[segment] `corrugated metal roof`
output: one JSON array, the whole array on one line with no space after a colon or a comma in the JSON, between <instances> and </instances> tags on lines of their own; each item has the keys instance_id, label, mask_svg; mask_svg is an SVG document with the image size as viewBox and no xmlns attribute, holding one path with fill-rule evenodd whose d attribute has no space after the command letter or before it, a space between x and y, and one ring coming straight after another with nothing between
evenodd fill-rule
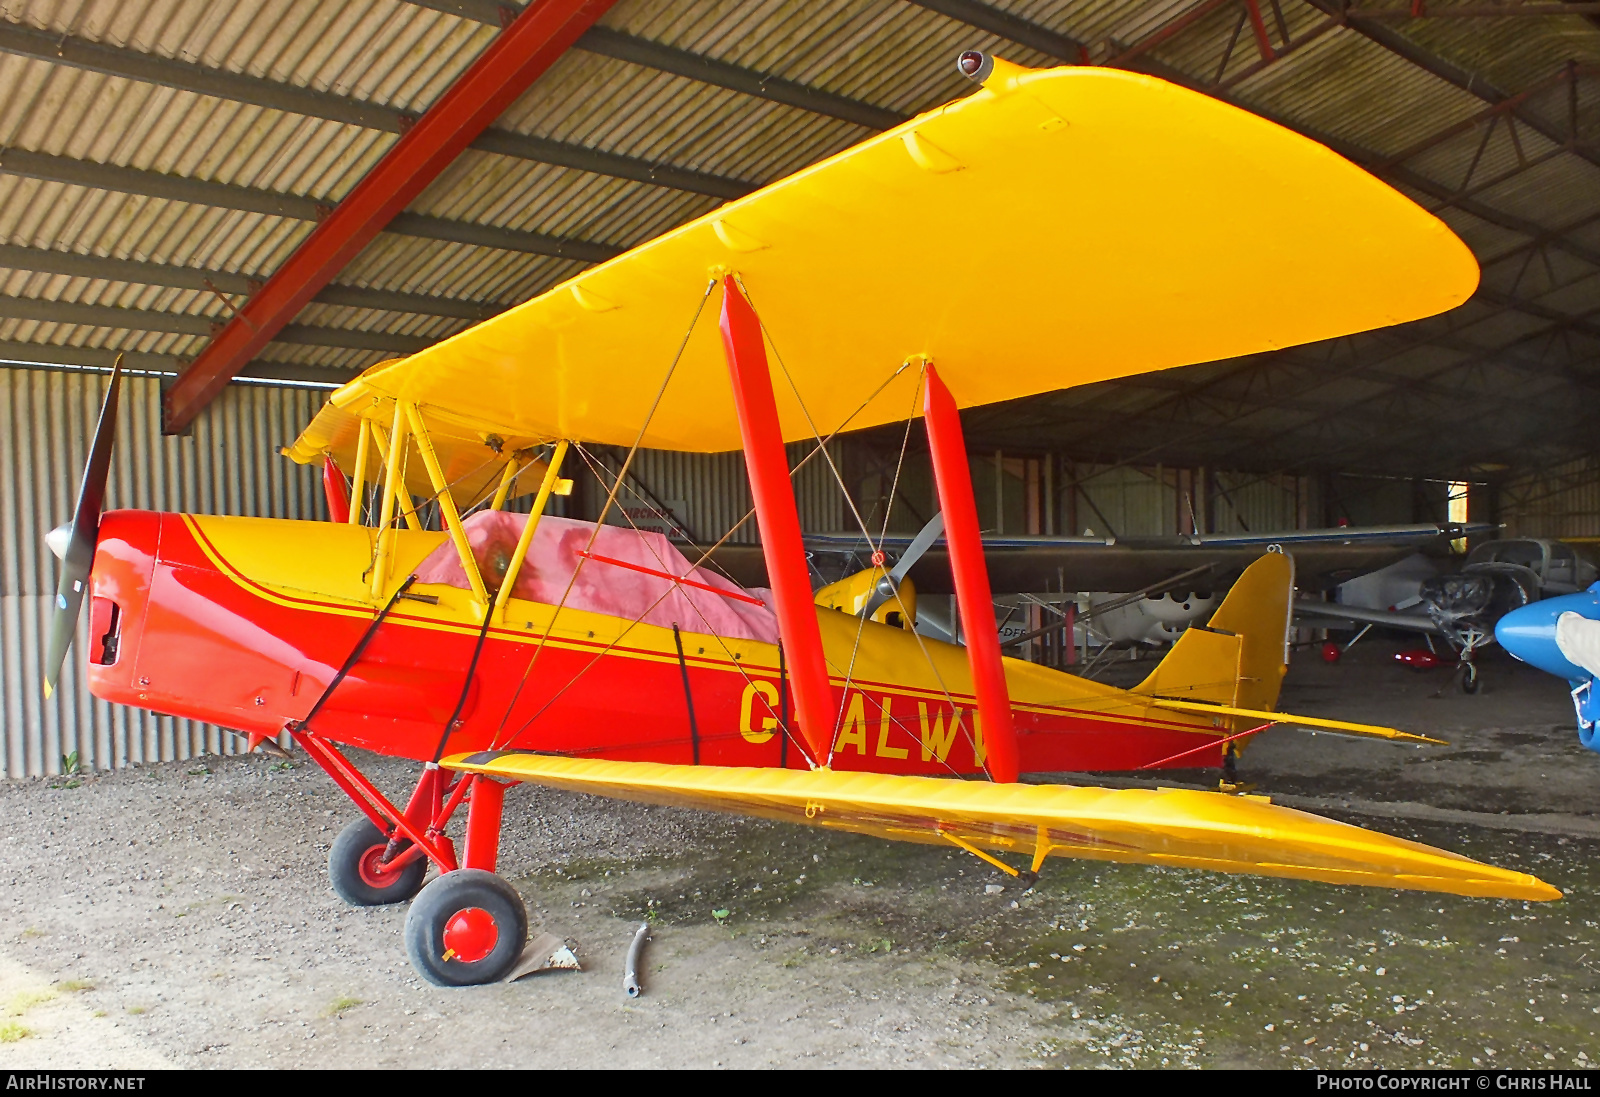
<instances>
[{"instance_id":1,"label":"corrugated metal roof","mask_svg":"<svg viewBox=\"0 0 1600 1097\"><path fill-rule=\"evenodd\" d=\"M1245 428L1284 432L1313 418L1352 424L1393 384L1434 401L1459 387L1470 410L1486 401L1484 361L1533 355L1568 383L1586 384L1593 366L1580 347L1600 300L1600 222L1566 228L1600 213L1599 77L1582 74L1575 88L1557 79L1568 62L1600 65L1600 30L1588 18L1400 19L1332 26L1325 7L1303 0L1261 5L1273 58L1265 60L1240 3L1220 3L1130 64L1180 79L1336 143L1444 217L1487 263L1483 298L1449 322L1354 344L1357 363L1340 347L1189 368L1154 382L1099 386L1039 402L1030 437L1073 445L1075 416L1103 414L1114 426L1092 433L1100 455L1118 438L1187 439L1167 460L1197 463L1232 449ZM151 177L111 179L96 165L263 191L246 205L283 195L335 204L398 138L397 113L425 111L497 33L491 5L464 3L454 12L397 0L271 0L252 4L198 0L0 0L0 21L114 52L0 53L0 234L9 245L262 279L278 268L314 225L306 203L283 214L222 208ZM497 132L633 161L759 186L846 147L871 132L826 104L810 110L761 94L761 80L784 82L895 115L912 114L971 91L950 64L961 48L986 48L1024 65L1057 60L909 0L622 0L602 19L602 32L641 50L679 51L651 63L619 60L600 38L571 50L495 123ZM464 230L484 226L627 249L716 206L718 197L530 158L536 151L469 149L410 208ZM197 324L223 320L243 297L200 288L53 272L0 267L0 353L16 358L25 345L136 350L182 362L207 341ZM582 262L517 250L385 231L342 273L341 285L505 307L582 270ZM385 357L383 349L342 344L391 338L398 347L460 331L466 318L418 313L396 296L367 307L314 301L262 361L339 375ZM1200 10L1205 0L988 0L986 4L1111 59ZM1407 461L1433 471L1472 460L1483 428L1433 449L1379 449L1338 460ZM5 167L9 150L46 154L89 171L75 182L29 178ZM1526 363L1502 369L1508 409L1544 391ZM1320 455L1271 438L1253 458L1314 467ZM668 71L686 54L743 70L702 80ZM1003 410L971 419L976 443L1011 420ZM199 79L208 72L244 79L225 95ZM108 309L173 314L176 331L142 330L162 320ZM1564 419L1540 445L1577 445ZM326 95L314 107L276 95L298 89ZM1488 111L1495 100L1531 89L1514 110ZM153 77L140 58L177 64ZM1567 139L1574 102L1582 141ZM1366 0L1401 12L1400 0Z\"/></svg>"}]
</instances>

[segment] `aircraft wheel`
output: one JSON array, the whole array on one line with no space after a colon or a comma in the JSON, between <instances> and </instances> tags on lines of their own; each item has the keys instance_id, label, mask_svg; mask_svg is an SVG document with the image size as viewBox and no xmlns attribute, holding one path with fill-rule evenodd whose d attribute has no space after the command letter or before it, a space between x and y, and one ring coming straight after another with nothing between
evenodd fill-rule
<instances>
[{"instance_id":1,"label":"aircraft wheel","mask_svg":"<svg viewBox=\"0 0 1600 1097\"><path fill-rule=\"evenodd\" d=\"M389 840L369 819L361 818L350 824L335 839L329 853L329 876L334 890L348 903L355 906L374 906L404 902L416 895L422 887L428 864L427 858L418 858L392 872L381 872L380 862Z\"/></svg>"},{"instance_id":2,"label":"aircraft wheel","mask_svg":"<svg viewBox=\"0 0 1600 1097\"><path fill-rule=\"evenodd\" d=\"M478 985L496 982L510 970L525 946L528 926L526 908L519 894L505 881L489 871L464 869L441 875L424 887L408 911L405 929L406 948L413 967L432 984L449 987Z\"/></svg>"},{"instance_id":3,"label":"aircraft wheel","mask_svg":"<svg viewBox=\"0 0 1600 1097\"><path fill-rule=\"evenodd\" d=\"M1462 664L1462 670L1460 678L1460 687L1463 693L1470 695L1477 694L1480 688L1480 679L1478 669L1474 663L1467 662Z\"/></svg>"}]
</instances>

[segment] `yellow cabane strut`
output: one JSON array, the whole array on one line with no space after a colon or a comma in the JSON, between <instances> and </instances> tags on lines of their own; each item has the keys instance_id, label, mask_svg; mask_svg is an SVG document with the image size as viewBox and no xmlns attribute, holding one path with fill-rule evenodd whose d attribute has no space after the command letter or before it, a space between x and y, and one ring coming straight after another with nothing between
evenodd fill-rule
<instances>
[{"instance_id":1,"label":"yellow cabane strut","mask_svg":"<svg viewBox=\"0 0 1600 1097\"><path fill-rule=\"evenodd\" d=\"M489 610L489 597L476 560L473 554L457 507L435 452L424 421L416 405L410 402L397 402L397 409L403 406L432 486L448 533L456 549L477 604L486 615Z\"/></svg>"}]
</instances>

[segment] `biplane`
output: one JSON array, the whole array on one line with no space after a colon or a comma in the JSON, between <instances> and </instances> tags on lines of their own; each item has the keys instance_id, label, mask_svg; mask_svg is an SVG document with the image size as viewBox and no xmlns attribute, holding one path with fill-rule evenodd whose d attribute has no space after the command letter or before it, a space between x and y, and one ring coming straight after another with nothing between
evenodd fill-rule
<instances>
[{"instance_id":1,"label":"biplane","mask_svg":"<svg viewBox=\"0 0 1600 1097\"><path fill-rule=\"evenodd\" d=\"M496 871L506 786L522 781L637 801L698 806L963 850L1016 877L1058 855L1523 899L1560 897L1536 878L1245 796L1172 789L1111 789L1022 781L1027 774L1221 765L1235 744L1284 721L1403 740L1402 731L1277 713L1293 587L1293 557L1274 551L1249 566L1205 627L1190 628L1141 685L1126 691L1000 655L959 410L1082 383L1323 339L1434 314L1466 300L1478 278L1469 250L1436 218L1323 147L1252 115L1151 77L1088 67L1030 71L969 51L958 62L978 90L714 211L409 358L377 365L336 391L286 454L324 469L333 522L101 510L118 395L114 374L65 550L46 688L53 684L87 599L86 674L96 697L238 728L256 746L289 734L362 811L330 850L332 886L351 904L410 902L404 937L416 970L437 985L479 984L504 977L525 945L528 919L520 895ZM915 632L915 584L887 558L817 591L809 580L786 443L810 444L804 461L832 462L826 443L842 431L923 420L965 646L938 643ZM742 586L653 533L608 523L622 474L595 523L548 513L598 446L640 448L744 454L766 585ZM409 796L391 800L362 773L347 746L422 762Z\"/></svg>"}]
</instances>

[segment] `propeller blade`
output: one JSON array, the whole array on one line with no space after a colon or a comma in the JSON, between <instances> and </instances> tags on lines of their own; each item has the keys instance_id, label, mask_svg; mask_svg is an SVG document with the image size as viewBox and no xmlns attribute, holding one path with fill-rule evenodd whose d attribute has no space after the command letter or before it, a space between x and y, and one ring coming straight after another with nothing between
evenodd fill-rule
<instances>
[{"instance_id":1,"label":"propeller blade","mask_svg":"<svg viewBox=\"0 0 1600 1097\"><path fill-rule=\"evenodd\" d=\"M76 626L93 561L115 434L120 390L122 358L120 354L115 362L89 453L62 560L45 668L44 693L48 699L55 691Z\"/></svg>"},{"instance_id":2,"label":"propeller blade","mask_svg":"<svg viewBox=\"0 0 1600 1097\"><path fill-rule=\"evenodd\" d=\"M944 534L944 521L941 511L934 515L913 540L905 552L889 572L897 585L921 557Z\"/></svg>"},{"instance_id":3,"label":"propeller blade","mask_svg":"<svg viewBox=\"0 0 1600 1097\"><path fill-rule=\"evenodd\" d=\"M940 511L919 532L896 563L878 583L860 616L870 618L884 603L894 596L905 576L914 565L944 533L944 520Z\"/></svg>"}]
</instances>

